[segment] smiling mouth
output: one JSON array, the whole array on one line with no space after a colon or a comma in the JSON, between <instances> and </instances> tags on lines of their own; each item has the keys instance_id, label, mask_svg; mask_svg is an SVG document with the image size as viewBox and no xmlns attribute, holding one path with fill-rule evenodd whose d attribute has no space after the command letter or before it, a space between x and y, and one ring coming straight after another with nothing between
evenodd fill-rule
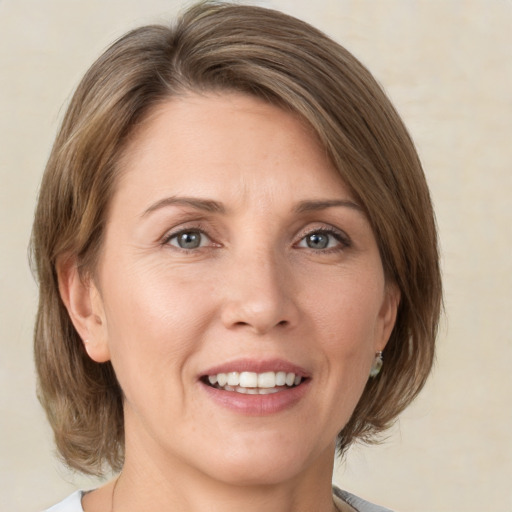
<instances>
[{"instance_id":1,"label":"smiling mouth","mask_svg":"<svg viewBox=\"0 0 512 512\"><path fill-rule=\"evenodd\" d=\"M257 373L244 371L245 372L237 372L221 373L210 375L206 375L201 378L202 382L212 387L223 391L254 395L266 395L280 392L300 386L306 379L303 377L292 372L286 372L282 371Z\"/></svg>"}]
</instances>

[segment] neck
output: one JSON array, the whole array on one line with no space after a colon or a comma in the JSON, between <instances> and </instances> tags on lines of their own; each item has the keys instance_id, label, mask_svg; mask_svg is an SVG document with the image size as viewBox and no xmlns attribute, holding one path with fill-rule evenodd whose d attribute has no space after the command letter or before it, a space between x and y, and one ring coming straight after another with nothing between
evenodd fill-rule
<instances>
[{"instance_id":1,"label":"neck","mask_svg":"<svg viewBox=\"0 0 512 512\"><path fill-rule=\"evenodd\" d=\"M334 449L327 451L314 461L302 472L290 473L285 479L277 481L248 481L220 478L191 467L177 458L169 460L162 456L160 451L151 452L145 444L143 451L127 449L125 465L115 489L114 512L139 512L143 510L202 512L206 511L213 512L259 512L263 510L271 510L275 512L309 512L313 510L321 512L333 512L333 505L331 483L334 454Z\"/></svg>"},{"instance_id":2,"label":"neck","mask_svg":"<svg viewBox=\"0 0 512 512\"><path fill-rule=\"evenodd\" d=\"M180 489L174 485L162 486L152 491L140 481L134 483L132 479L126 476L121 476L115 492L115 500L112 512L139 512L143 510L179 511L194 512L238 512L242 510L246 512L261 512L261 510L271 510L277 512L309 512L314 509L323 512L330 512L334 511L331 485L327 486L323 493L313 492L307 487L298 489L291 486L274 486L247 487L239 486L205 486L192 488Z\"/></svg>"}]
</instances>

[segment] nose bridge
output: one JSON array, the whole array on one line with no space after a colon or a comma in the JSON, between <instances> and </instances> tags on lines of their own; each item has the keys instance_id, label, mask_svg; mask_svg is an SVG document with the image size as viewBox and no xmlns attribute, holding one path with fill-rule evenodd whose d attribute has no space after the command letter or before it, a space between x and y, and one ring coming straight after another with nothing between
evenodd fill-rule
<instances>
[{"instance_id":1,"label":"nose bridge","mask_svg":"<svg viewBox=\"0 0 512 512\"><path fill-rule=\"evenodd\" d=\"M226 283L222 316L225 326L229 328L244 326L259 334L263 334L277 326L289 326L294 324L297 318L295 305L292 298L293 280L285 258L272 246L249 247L245 250L241 248L233 255Z\"/></svg>"}]
</instances>

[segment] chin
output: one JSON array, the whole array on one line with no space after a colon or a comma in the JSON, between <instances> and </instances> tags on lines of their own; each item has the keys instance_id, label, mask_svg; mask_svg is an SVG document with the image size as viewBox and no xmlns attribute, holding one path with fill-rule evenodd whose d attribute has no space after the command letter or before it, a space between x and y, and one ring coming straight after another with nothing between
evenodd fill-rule
<instances>
[{"instance_id":1,"label":"chin","mask_svg":"<svg viewBox=\"0 0 512 512\"><path fill-rule=\"evenodd\" d=\"M305 442L289 443L290 439L284 440L282 432L275 436L251 436L238 443L229 443L229 446L225 446L221 454L217 449L213 455L208 457L207 468L208 473L218 480L230 485L243 486L273 485L292 480L300 474L313 467L319 458L317 450L308 450ZM324 451L321 458L334 458L334 443L332 448ZM280 439L270 439L276 436Z\"/></svg>"},{"instance_id":2,"label":"chin","mask_svg":"<svg viewBox=\"0 0 512 512\"><path fill-rule=\"evenodd\" d=\"M235 461L226 461L218 466L218 471L211 475L217 480L229 485L242 487L249 486L253 487L258 486L270 486L279 484L283 482L291 480L299 474L301 465L292 464L292 462L280 460L276 458L262 460L261 457L255 461L253 458L242 457Z\"/></svg>"}]
</instances>

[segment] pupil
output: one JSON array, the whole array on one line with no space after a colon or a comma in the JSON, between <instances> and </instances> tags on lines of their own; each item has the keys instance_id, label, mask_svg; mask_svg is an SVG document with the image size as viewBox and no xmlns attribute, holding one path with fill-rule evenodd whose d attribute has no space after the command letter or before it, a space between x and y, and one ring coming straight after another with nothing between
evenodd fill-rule
<instances>
[{"instance_id":1,"label":"pupil","mask_svg":"<svg viewBox=\"0 0 512 512\"><path fill-rule=\"evenodd\" d=\"M191 249L199 247L201 241L199 233L195 232L188 232L180 235L179 238L179 247L187 249Z\"/></svg>"},{"instance_id":2,"label":"pupil","mask_svg":"<svg viewBox=\"0 0 512 512\"><path fill-rule=\"evenodd\" d=\"M315 233L308 236L307 243L308 247L318 249L323 249L327 247L329 242L328 237L328 236L319 233Z\"/></svg>"}]
</instances>

